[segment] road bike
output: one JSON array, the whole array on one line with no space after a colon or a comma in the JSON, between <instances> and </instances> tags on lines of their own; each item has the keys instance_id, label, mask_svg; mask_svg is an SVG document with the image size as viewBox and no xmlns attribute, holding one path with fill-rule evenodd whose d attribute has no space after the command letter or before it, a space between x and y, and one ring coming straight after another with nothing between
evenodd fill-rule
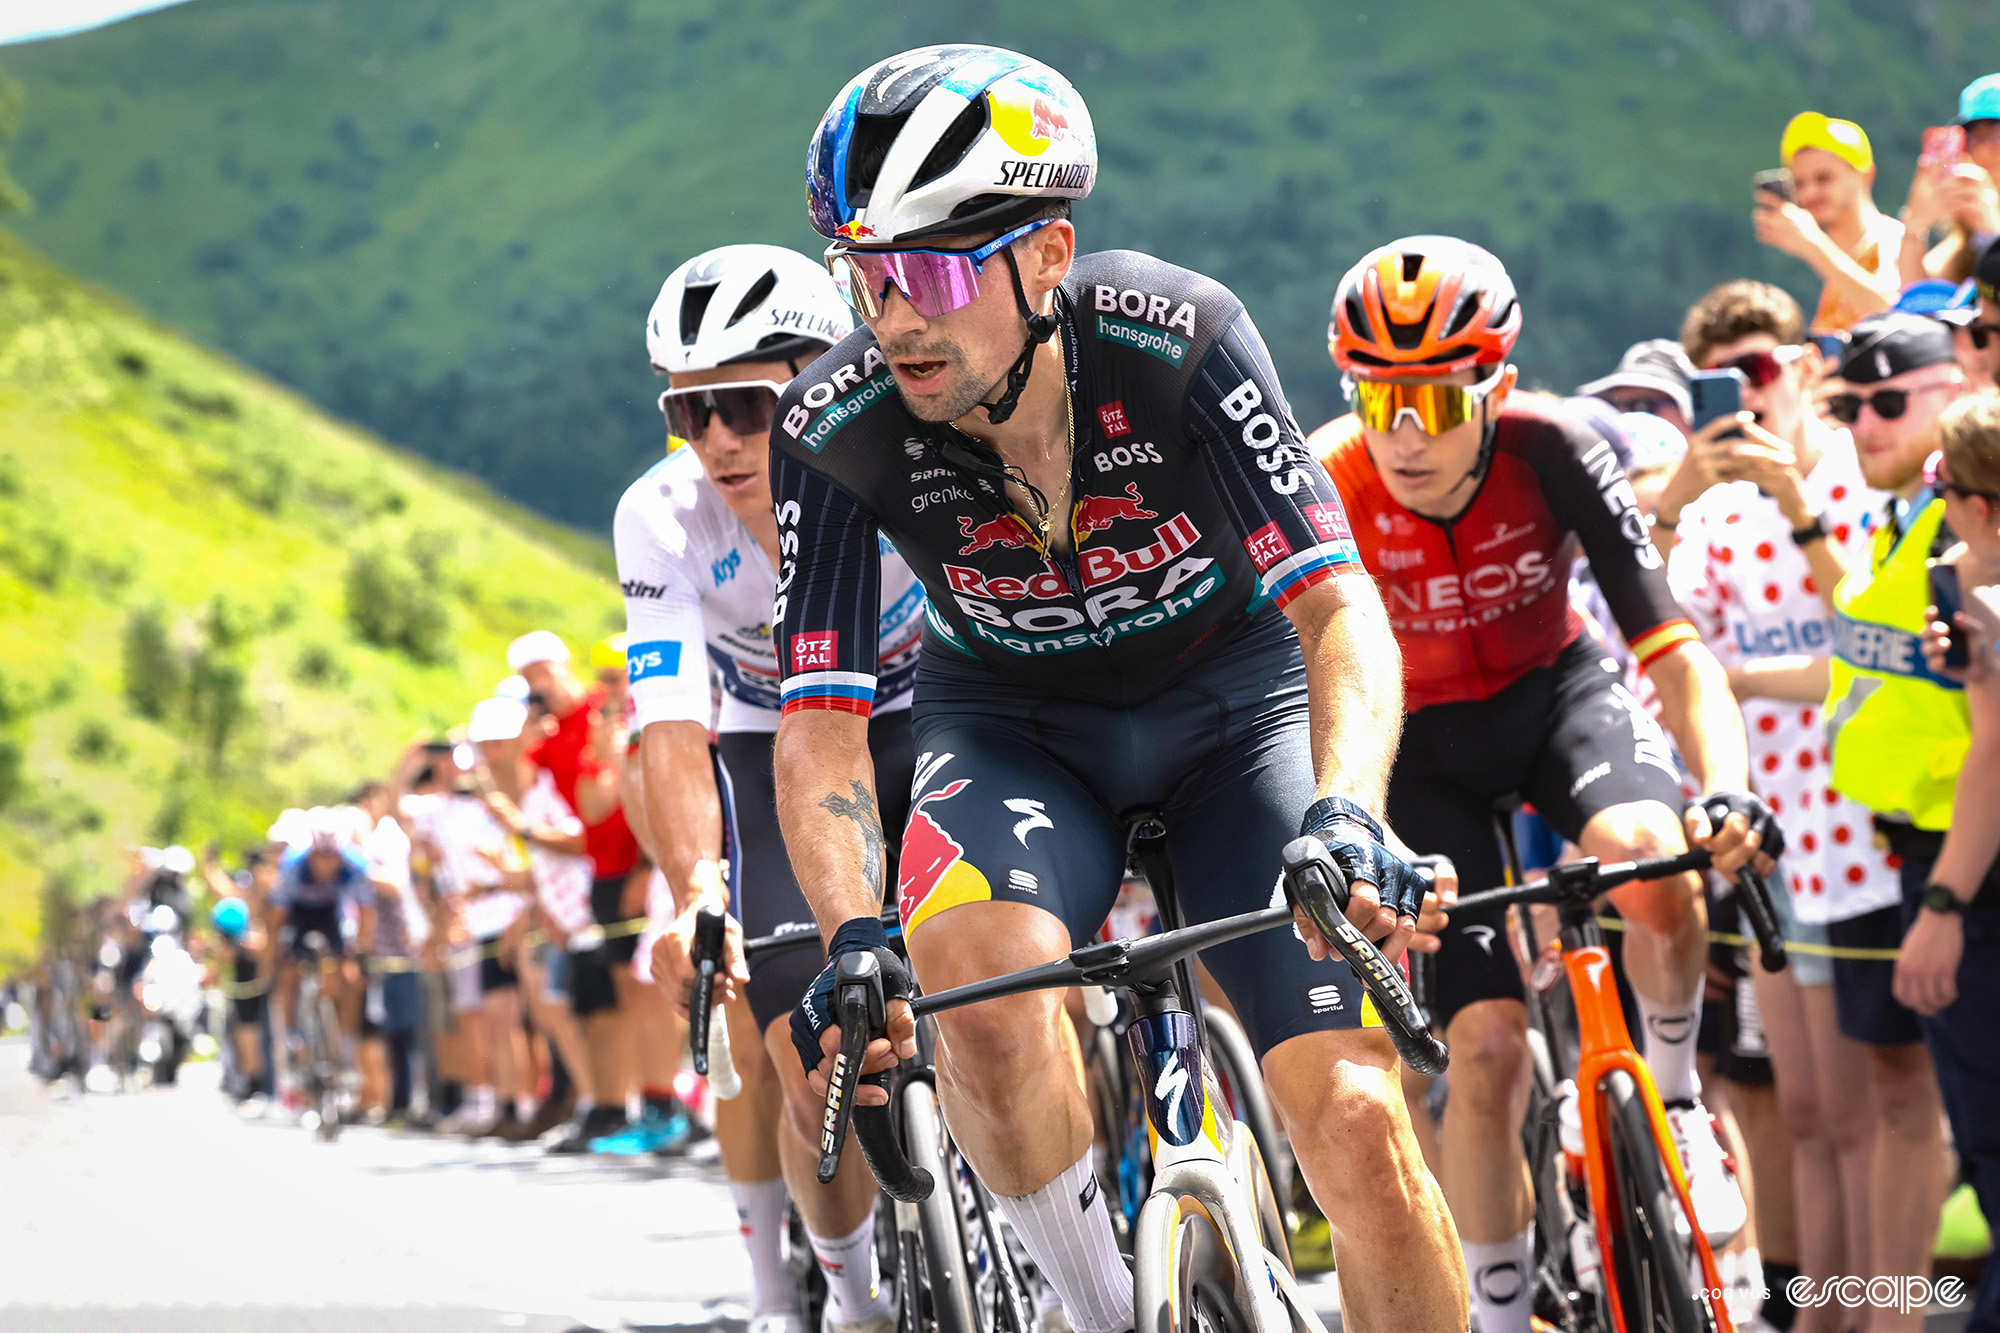
<instances>
[{"instance_id":1,"label":"road bike","mask_svg":"<svg viewBox=\"0 0 2000 1333\"><path fill-rule=\"evenodd\" d=\"M1137 1015L1126 1032L1146 1106L1154 1176L1132 1234L1137 1333L1174 1333L1198 1327L1222 1333L1324 1333L1324 1327L1302 1296L1284 1253L1285 1227L1255 1138L1241 1122L1223 1113L1209 1044L1195 1010L1192 958L1201 949L1292 923L1294 907L1302 911L1361 978L1401 1056L1424 1073L1442 1073L1447 1055L1417 1013L1400 973L1345 918L1346 882L1318 839L1300 838L1283 852L1286 904L1139 939L1093 943L1054 962L914 999L912 1009L920 1020L947 1009L1039 990L1095 985L1128 995ZM855 1106L862 1056L871 1037L882 1033L886 1013L875 955L853 952L838 962L836 997L842 1039L829 1083L821 1166L823 1177L836 1167L850 1126L884 1192L905 1205L931 1198L936 1175L923 1160L912 1163L887 1108Z\"/></svg>"},{"instance_id":2,"label":"road bike","mask_svg":"<svg viewBox=\"0 0 2000 1333\"><path fill-rule=\"evenodd\" d=\"M334 1001L324 988L322 976L339 962L329 955L327 940L316 931L307 933L300 941L299 979L293 1009L291 1039L305 1105L303 1121L324 1142L336 1139L343 1124L345 1102L352 1079L343 1056L339 1018Z\"/></svg>"},{"instance_id":3,"label":"road bike","mask_svg":"<svg viewBox=\"0 0 2000 1333\"><path fill-rule=\"evenodd\" d=\"M1651 1073L1630 1038L1608 946L1593 905L1603 893L1624 884L1709 869L1710 854L1698 849L1678 856L1603 865L1593 858L1552 867L1543 879L1461 897L1453 910L1464 913L1513 907L1520 957L1532 960L1527 999L1533 1084L1523 1134L1536 1197L1535 1314L1566 1333L1732 1333L1711 1245L1695 1217L1682 1165ZM1765 970L1778 970L1786 960L1763 879L1746 866L1737 880L1739 897L1758 939ZM1539 946L1527 905L1554 905L1560 924L1558 938ZM1562 1122L1572 1107L1581 1129L1581 1155L1562 1147ZM1557 982L1565 981L1574 1030L1558 1002ZM1520 874L1510 841L1503 836L1516 880Z\"/></svg>"},{"instance_id":4,"label":"road bike","mask_svg":"<svg viewBox=\"0 0 2000 1333\"><path fill-rule=\"evenodd\" d=\"M917 1059L903 1062L889 1084L894 1112L890 1127L900 1153L952 1187L918 1200L881 1200L877 1209L878 1252L897 1297L899 1333L1037 1333L1034 1287L1024 1253L952 1139L937 1105L934 1060L936 1037L934 1023L919 1022ZM724 923L721 912L699 913L693 952L697 980L690 1004L690 1035L696 1072L723 1088L735 1080L725 1023L712 1022L715 979L721 967ZM819 1328L826 1290L794 1205L788 1217L792 1269L808 1328ZM801 930L744 942L745 961L771 952L821 944L815 931ZM892 910L882 919L893 947L901 949L901 923Z\"/></svg>"}]
</instances>

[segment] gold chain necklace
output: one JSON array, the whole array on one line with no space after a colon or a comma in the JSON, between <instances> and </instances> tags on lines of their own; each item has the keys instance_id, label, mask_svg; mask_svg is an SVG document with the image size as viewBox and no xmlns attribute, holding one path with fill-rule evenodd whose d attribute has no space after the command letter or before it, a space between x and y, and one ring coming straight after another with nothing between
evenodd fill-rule
<instances>
[{"instance_id":1,"label":"gold chain necklace","mask_svg":"<svg viewBox=\"0 0 2000 1333\"><path fill-rule=\"evenodd\" d=\"M1065 369L1063 381L1066 441L1066 456L1063 479L1067 483L1073 470L1075 439L1073 409L1073 400ZM1040 545L1044 554L1048 552L1050 545L1050 533L1055 516L1054 507L1044 507L1039 526Z\"/></svg>"}]
</instances>

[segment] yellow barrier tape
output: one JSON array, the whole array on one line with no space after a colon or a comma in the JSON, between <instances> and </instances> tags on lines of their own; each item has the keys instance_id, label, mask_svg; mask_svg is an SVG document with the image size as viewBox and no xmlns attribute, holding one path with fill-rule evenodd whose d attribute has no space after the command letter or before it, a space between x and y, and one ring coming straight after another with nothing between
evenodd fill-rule
<instances>
[{"instance_id":1,"label":"yellow barrier tape","mask_svg":"<svg viewBox=\"0 0 2000 1333\"><path fill-rule=\"evenodd\" d=\"M1895 961L1900 955L1900 948L1868 948L1853 946L1840 946L1785 940L1785 950L1790 953L1858 961ZM1756 943L1755 938L1733 933L1710 931L1707 937L1709 942L1730 947L1749 947ZM1614 931L1624 931L1628 924L1621 918L1599 917L1595 919L1601 928Z\"/></svg>"}]
</instances>

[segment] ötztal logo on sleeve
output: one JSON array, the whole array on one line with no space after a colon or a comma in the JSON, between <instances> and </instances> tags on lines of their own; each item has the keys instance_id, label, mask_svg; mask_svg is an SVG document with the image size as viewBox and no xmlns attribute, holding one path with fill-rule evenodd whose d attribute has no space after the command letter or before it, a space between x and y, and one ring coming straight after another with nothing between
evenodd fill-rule
<instances>
[{"instance_id":1,"label":"\u00f6tztal logo on sleeve","mask_svg":"<svg viewBox=\"0 0 2000 1333\"><path fill-rule=\"evenodd\" d=\"M835 668L839 631L822 631L794 634L791 645L793 674L802 674L809 671L831 670Z\"/></svg>"}]
</instances>

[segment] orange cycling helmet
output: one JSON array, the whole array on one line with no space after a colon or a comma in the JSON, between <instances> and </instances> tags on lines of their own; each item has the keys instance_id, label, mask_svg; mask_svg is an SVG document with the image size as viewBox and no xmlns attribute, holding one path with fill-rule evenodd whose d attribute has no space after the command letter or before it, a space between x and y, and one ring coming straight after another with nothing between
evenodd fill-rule
<instances>
[{"instance_id":1,"label":"orange cycling helmet","mask_svg":"<svg viewBox=\"0 0 2000 1333\"><path fill-rule=\"evenodd\" d=\"M1349 270L1337 287L1329 330L1329 348L1336 365L1347 374L1372 378L1402 374L1430 377L1504 362L1520 333L1521 312L1514 286L1502 263L1487 250L1457 238L1413 235L1376 249Z\"/></svg>"}]
</instances>

